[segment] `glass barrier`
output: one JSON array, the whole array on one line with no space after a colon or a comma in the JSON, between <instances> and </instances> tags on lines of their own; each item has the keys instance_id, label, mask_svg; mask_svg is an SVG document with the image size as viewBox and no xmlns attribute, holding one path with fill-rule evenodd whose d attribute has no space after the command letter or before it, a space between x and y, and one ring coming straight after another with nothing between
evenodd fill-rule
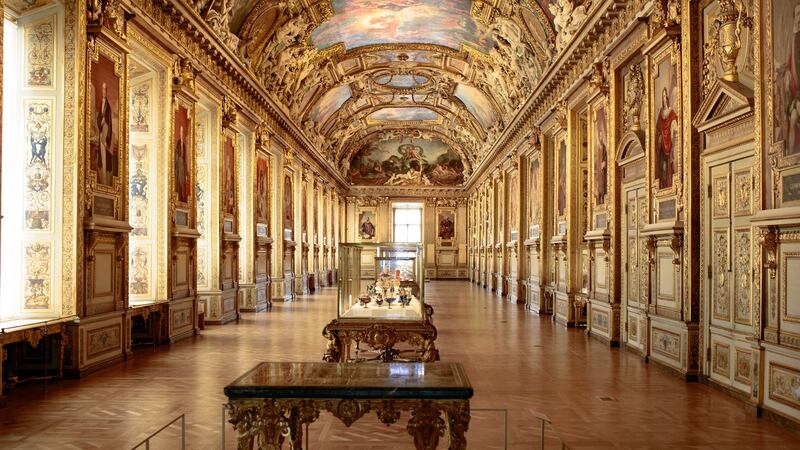
<instances>
[{"instance_id":1,"label":"glass barrier","mask_svg":"<svg viewBox=\"0 0 800 450\"><path fill-rule=\"evenodd\" d=\"M140 449L148 450L173 449L185 450L186 424L185 415L182 414L163 426L143 440L137 445L131 448L134 450Z\"/></svg>"}]
</instances>

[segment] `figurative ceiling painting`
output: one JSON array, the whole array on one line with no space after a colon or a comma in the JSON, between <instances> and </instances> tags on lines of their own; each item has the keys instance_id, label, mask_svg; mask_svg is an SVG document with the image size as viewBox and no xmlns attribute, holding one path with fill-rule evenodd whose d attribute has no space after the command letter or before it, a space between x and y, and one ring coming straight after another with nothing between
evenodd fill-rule
<instances>
[{"instance_id":1,"label":"figurative ceiling painting","mask_svg":"<svg viewBox=\"0 0 800 450\"><path fill-rule=\"evenodd\" d=\"M349 84L340 86L331 90L326 93L312 109L311 114L311 119L317 123L324 123L337 110L344 104L344 102L351 98L352 94Z\"/></svg>"},{"instance_id":2,"label":"figurative ceiling painting","mask_svg":"<svg viewBox=\"0 0 800 450\"><path fill-rule=\"evenodd\" d=\"M334 15L312 32L312 41L318 49L324 49L343 41L347 50L359 47L377 44L408 43L423 43L440 45L459 50L462 44L467 44L487 53L492 47L492 41L489 33L477 25L470 15L471 0L335 0L333 2Z\"/></svg>"},{"instance_id":3,"label":"figurative ceiling painting","mask_svg":"<svg viewBox=\"0 0 800 450\"><path fill-rule=\"evenodd\" d=\"M444 142L440 140L413 140L390 139L367 143L353 155L350 161L348 177L352 185L373 185L406 186L410 185L457 186L464 182L464 166L459 155Z\"/></svg>"},{"instance_id":4,"label":"figurative ceiling painting","mask_svg":"<svg viewBox=\"0 0 800 450\"><path fill-rule=\"evenodd\" d=\"M426 63L430 63L432 58L437 54L433 52L420 50L405 50L401 51L378 51L371 54L375 57L378 58L380 63L391 62L397 62L403 60L422 64Z\"/></svg>"},{"instance_id":5,"label":"figurative ceiling painting","mask_svg":"<svg viewBox=\"0 0 800 450\"><path fill-rule=\"evenodd\" d=\"M436 120L440 117L438 113L430 109L422 107L392 107L388 108L383 108L373 113L368 118L372 120L389 121L429 121Z\"/></svg>"},{"instance_id":6,"label":"figurative ceiling painting","mask_svg":"<svg viewBox=\"0 0 800 450\"><path fill-rule=\"evenodd\" d=\"M455 91L455 96L462 101L467 109L478 121L484 128L488 128L494 124L496 119L495 112L488 98L476 88L465 84L458 84Z\"/></svg>"},{"instance_id":7,"label":"figurative ceiling painting","mask_svg":"<svg viewBox=\"0 0 800 450\"><path fill-rule=\"evenodd\" d=\"M416 87L428 83L429 79L424 76L418 75L385 75L380 77L376 80L378 84L401 89Z\"/></svg>"}]
</instances>

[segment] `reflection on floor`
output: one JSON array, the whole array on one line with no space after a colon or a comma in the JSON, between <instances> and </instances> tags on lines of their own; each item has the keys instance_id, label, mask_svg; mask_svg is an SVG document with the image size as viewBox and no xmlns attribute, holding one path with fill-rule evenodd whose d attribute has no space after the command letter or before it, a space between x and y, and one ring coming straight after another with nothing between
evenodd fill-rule
<instances>
[{"instance_id":1,"label":"reflection on floor","mask_svg":"<svg viewBox=\"0 0 800 450\"><path fill-rule=\"evenodd\" d=\"M688 383L642 362L638 357L587 338L581 330L568 330L465 282L432 282L426 289L427 300L435 307L434 323L440 332L437 342L443 361L462 361L475 388L472 409L507 409L509 414L509 448L529 449L538 446L540 433L536 412L549 416L558 433L571 448L649 447L756 448L800 448L800 436L749 413L741 402L705 385ZM187 416L187 449L219 449L224 385L260 361L320 361L326 343L320 331L336 314L335 289L326 289L289 304L276 303L271 312L245 314L238 324L206 328L201 336L170 346L138 349L133 359L82 379L51 383L46 395L39 384L21 386L11 392L7 406L0 410L0 448L129 448L180 414ZM411 448L411 440L401 422L388 429L370 415L348 429L331 417L322 417L310 427L311 448L344 449ZM471 449L502 448L501 412L476 411L468 438ZM174 448L175 426L150 448ZM228 448L235 448L233 430L227 429Z\"/></svg>"}]
</instances>

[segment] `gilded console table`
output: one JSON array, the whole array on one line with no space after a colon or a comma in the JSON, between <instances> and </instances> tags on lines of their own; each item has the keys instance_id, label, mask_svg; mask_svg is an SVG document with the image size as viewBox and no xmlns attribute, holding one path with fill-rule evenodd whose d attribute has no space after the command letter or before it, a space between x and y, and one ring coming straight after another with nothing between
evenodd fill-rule
<instances>
[{"instance_id":1,"label":"gilded console table","mask_svg":"<svg viewBox=\"0 0 800 450\"><path fill-rule=\"evenodd\" d=\"M437 337L437 328L432 324L433 308L429 305L423 305L426 309L425 319L420 321L404 321L361 319L335 319L324 327L322 334L329 342L323 360L327 362L351 362L351 347L354 342L358 345L362 344L380 353L380 359L385 362L394 361L400 352L394 348L396 344L405 342L418 350L419 362L433 362L439 360L439 354L434 343Z\"/></svg>"},{"instance_id":2,"label":"gilded console table","mask_svg":"<svg viewBox=\"0 0 800 450\"><path fill-rule=\"evenodd\" d=\"M381 422L388 426L398 421L402 411L411 411L411 416L406 427L417 449L434 449L447 430L451 449L466 449L465 435L470 421L469 400L474 393L462 365L455 363L404 363L376 364L263 362L226 387L224 391L229 400L227 407L228 419L238 433L238 449L279 450L287 436L293 449L301 449L303 440L302 427L315 421L323 410L331 413L349 427L368 412L373 411Z\"/></svg>"},{"instance_id":3,"label":"gilded console table","mask_svg":"<svg viewBox=\"0 0 800 450\"><path fill-rule=\"evenodd\" d=\"M74 316L48 320L28 319L0 322L0 406L3 402L4 398L3 390L4 378L2 363L6 360L8 353L4 347L14 344L25 343L29 344L32 348L36 348L43 339L47 340L49 336L59 335L58 346L54 349L57 365L57 370L55 374L42 377L45 381L49 378L63 378L63 373L65 348L67 343L67 323L76 320ZM46 367L49 362L45 357L44 368L46 374Z\"/></svg>"}]
</instances>

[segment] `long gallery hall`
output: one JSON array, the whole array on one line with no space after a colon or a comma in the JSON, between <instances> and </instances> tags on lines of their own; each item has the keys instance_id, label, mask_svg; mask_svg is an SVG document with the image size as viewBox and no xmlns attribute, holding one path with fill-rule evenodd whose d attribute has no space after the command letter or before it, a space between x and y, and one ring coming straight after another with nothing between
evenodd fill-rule
<instances>
[{"instance_id":1,"label":"long gallery hall","mask_svg":"<svg viewBox=\"0 0 800 450\"><path fill-rule=\"evenodd\" d=\"M1 0L0 44L0 449L263 449L800 448L800 0Z\"/></svg>"}]
</instances>

